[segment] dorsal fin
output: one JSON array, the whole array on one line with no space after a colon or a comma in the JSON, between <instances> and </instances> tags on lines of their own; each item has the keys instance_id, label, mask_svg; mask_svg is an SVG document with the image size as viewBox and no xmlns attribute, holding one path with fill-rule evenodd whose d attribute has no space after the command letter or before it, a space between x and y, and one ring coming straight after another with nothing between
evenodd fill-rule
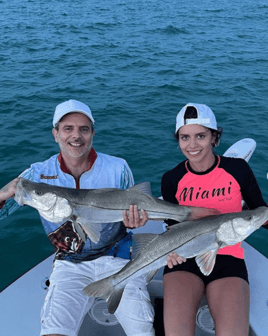
<instances>
[{"instance_id":1,"label":"dorsal fin","mask_svg":"<svg viewBox=\"0 0 268 336\"><path fill-rule=\"evenodd\" d=\"M138 184L133 186L133 187L128 188L127 190L131 191L135 190L151 196L152 196L151 188L150 183L151 182L145 182Z\"/></svg>"},{"instance_id":2,"label":"dorsal fin","mask_svg":"<svg viewBox=\"0 0 268 336\"><path fill-rule=\"evenodd\" d=\"M142 183L135 185L125 190L129 191L135 191L135 190L151 196L152 196L151 188L150 183L151 182L142 182ZM90 190L94 193L98 194L110 192L114 192L117 188L102 188L98 189ZM119 190L121 190L120 188Z\"/></svg>"},{"instance_id":3,"label":"dorsal fin","mask_svg":"<svg viewBox=\"0 0 268 336\"><path fill-rule=\"evenodd\" d=\"M156 234L145 233L143 234L133 234L133 246L132 255L132 259L134 259L139 252L148 244L150 243L160 235Z\"/></svg>"}]
</instances>

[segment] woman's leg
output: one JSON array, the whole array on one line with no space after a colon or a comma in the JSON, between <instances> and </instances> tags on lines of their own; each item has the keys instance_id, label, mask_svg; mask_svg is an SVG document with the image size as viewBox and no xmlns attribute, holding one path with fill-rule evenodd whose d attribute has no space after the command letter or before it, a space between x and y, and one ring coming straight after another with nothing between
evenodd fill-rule
<instances>
[{"instance_id":1,"label":"woman's leg","mask_svg":"<svg viewBox=\"0 0 268 336\"><path fill-rule=\"evenodd\" d=\"M206 288L206 295L209 306L215 325L217 336L243 336L248 335L249 321L249 285L244 279L237 277L228 277L212 281Z\"/></svg>"},{"instance_id":2,"label":"woman's leg","mask_svg":"<svg viewBox=\"0 0 268 336\"><path fill-rule=\"evenodd\" d=\"M190 336L194 335L195 329L196 314L200 303L203 296L205 287L203 281L196 275L192 273L184 271L175 271L164 275L163 281L164 285L164 316L165 336L176 336L181 335L186 336Z\"/></svg>"}]
</instances>

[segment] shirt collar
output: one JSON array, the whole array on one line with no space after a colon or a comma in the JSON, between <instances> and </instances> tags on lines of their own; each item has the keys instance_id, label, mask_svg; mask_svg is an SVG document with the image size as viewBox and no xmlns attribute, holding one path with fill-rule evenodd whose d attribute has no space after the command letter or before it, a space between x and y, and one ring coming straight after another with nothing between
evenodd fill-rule
<instances>
[{"instance_id":1,"label":"shirt collar","mask_svg":"<svg viewBox=\"0 0 268 336\"><path fill-rule=\"evenodd\" d=\"M58 159L60 166L61 170L65 173L71 174L71 173L67 167L62 156L62 155L61 151L59 155L58 154ZM90 165L88 169L85 171L89 171L92 167L97 158L97 154L93 147L91 150L89 156L89 161Z\"/></svg>"},{"instance_id":2,"label":"shirt collar","mask_svg":"<svg viewBox=\"0 0 268 336\"><path fill-rule=\"evenodd\" d=\"M187 171L197 175L204 175L209 173L215 169L215 168L219 166L220 162L220 156L214 154L215 160L213 165L207 170L203 172L197 172L192 169L190 165L189 160L186 160L185 162L185 166Z\"/></svg>"}]
</instances>

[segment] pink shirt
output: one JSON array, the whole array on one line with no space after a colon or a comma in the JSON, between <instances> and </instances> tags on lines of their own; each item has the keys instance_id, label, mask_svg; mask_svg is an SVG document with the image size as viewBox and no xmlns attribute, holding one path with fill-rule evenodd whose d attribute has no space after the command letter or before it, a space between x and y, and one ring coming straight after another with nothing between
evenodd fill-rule
<instances>
[{"instance_id":1,"label":"pink shirt","mask_svg":"<svg viewBox=\"0 0 268 336\"><path fill-rule=\"evenodd\" d=\"M219 162L213 170L206 174L202 175L198 175L188 170L187 163L185 163L187 172L179 182L176 195L175 196L180 205L192 206L217 209L222 213L240 212L242 209L242 197L239 184L234 178L234 177L223 169L219 167ZM225 254L234 256L238 258L244 258L244 251L240 243L235 245L222 248L218 251L218 254Z\"/></svg>"},{"instance_id":2,"label":"pink shirt","mask_svg":"<svg viewBox=\"0 0 268 336\"><path fill-rule=\"evenodd\" d=\"M193 206L217 209L223 213L241 212L242 208L242 199L244 200L249 209L254 209L260 206L267 206L266 202L264 201L259 187L255 177L251 169L246 161L242 159L219 156L215 156L216 160L213 166L205 172L196 172L191 169L188 160L183 161L175 167L164 174L161 183L161 190L163 199L171 203L189 206ZM243 259L244 253L241 243L232 246L223 248L219 250L218 254L226 254ZM167 220L168 226L175 223L171 220Z\"/></svg>"}]
</instances>

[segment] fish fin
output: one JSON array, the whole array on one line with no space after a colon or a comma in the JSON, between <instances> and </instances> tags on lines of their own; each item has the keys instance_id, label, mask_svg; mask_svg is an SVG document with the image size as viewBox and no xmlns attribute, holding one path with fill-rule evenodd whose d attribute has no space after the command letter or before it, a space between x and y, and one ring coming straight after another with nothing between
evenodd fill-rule
<instances>
[{"instance_id":1,"label":"fish fin","mask_svg":"<svg viewBox=\"0 0 268 336\"><path fill-rule=\"evenodd\" d=\"M181 227L183 227L181 226L187 224L188 221L186 221L184 222L176 223L176 224L168 226L167 229L170 230L175 229Z\"/></svg>"},{"instance_id":2,"label":"fish fin","mask_svg":"<svg viewBox=\"0 0 268 336\"><path fill-rule=\"evenodd\" d=\"M217 248L210 250L203 254L196 256L195 260L202 273L207 276L211 273L214 267L215 263L216 256L219 248L217 246Z\"/></svg>"},{"instance_id":3,"label":"fish fin","mask_svg":"<svg viewBox=\"0 0 268 336\"><path fill-rule=\"evenodd\" d=\"M116 310L121 300L123 294L124 288L124 287L121 288L117 290L112 283L112 281L111 277L107 277L98 281L96 281L87 286L83 289L83 293L88 296L99 297L107 300L108 306L108 310L110 314L113 314Z\"/></svg>"},{"instance_id":4,"label":"fish fin","mask_svg":"<svg viewBox=\"0 0 268 336\"><path fill-rule=\"evenodd\" d=\"M145 233L143 234L133 234L133 246L132 255L132 259L134 259L143 248L150 243L160 235L158 234L149 234Z\"/></svg>"},{"instance_id":5,"label":"fish fin","mask_svg":"<svg viewBox=\"0 0 268 336\"><path fill-rule=\"evenodd\" d=\"M151 271L146 275L145 276L145 277L147 284L152 280L157 273L159 269L156 269Z\"/></svg>"},{"instance_id":6,"label":"fish fin","mask_svg":"<svg viewBox=\"0 0 268 336\"><path fill-rule=\"evenodd\" d=\"M100 224L92 224L87 223L86 219L84 219L80 217L79 216L76 220L82 227L92 242L96 243L99 241L100 237L100 233L102 229L102 225Z\"/></svg>"},{"instance_id":7,"label":"fish fin","mask_svg":"<svg viewBox=\"0 0 268 336\"><path fill-rule=\"evenodd\" d=\"M76 231L79 236L83 241L84 242L86 242L86 235L83 230L81 226L76 220L72 220L73 225Z\"/></svg>"},{"instance_id":8,"label":"fish fin","mask_svg":"<svg viewBox=\"0 0 268 336\"><path fill-rule=\"evenodd\" d=\"M106 277L106 278L93 282L85 287L83 290L83 293L88 296L104 298L102 299L108 299L114 289L114 287L111 282L111 277Z\"/></svg>"},{"instance_id":9,"label":"fish fin","mask_svg":"<svg viewBox=\"0 0 268 336\"><path fill-rule=\"evenodd\" d=\"M151 196L152 196L151 187L150 182L145 182L135 185L134 186L127 189L129 191L135 191L135 190Z\"/></svg>"},{"instance_id":10,"label":"fish fin","mask_svg":"<svg viewBox=\"0 0 268 336\"><path fill-rule=\"evenodd\" d=\"M124 287L118 290L114 290L111 295L108 299L107 301L108 305L108 310L110 314L114 314L119 305L124 291Z\"/></svg>"}]
</instances>

